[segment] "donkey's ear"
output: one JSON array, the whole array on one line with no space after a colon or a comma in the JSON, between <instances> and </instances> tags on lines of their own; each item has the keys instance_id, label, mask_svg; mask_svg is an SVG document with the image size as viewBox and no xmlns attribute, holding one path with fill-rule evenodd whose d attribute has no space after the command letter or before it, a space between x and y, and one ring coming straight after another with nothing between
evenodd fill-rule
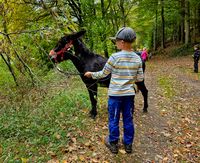
<instances>
[{"instance_id":1,"label":"donkey's ear","mask_svg":"<svg viewBox=\"0 0 200 163\"><path fill-rule=\"evenodd\" d=\"M87 32L85 31L87 30L83 29L79 32L83 35Z\"/></svg>"},{"instance_id":2,"label":"donkey's ear","mask_svg":"<svg viewBox=\"0 0 200 163\"><path fill-rule=\"evenodd\" d=\"M83 36L86 32L86 30L82 30L80 31L76 33L75 32L74 38L78 39L79 38Z\"/></svg>"}]
</instances>

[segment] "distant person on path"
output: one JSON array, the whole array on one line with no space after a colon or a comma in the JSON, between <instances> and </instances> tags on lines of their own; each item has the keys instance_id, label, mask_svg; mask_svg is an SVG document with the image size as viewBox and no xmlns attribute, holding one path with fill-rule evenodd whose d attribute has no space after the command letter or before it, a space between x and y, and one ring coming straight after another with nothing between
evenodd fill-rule
<instances>
[{"instance_id":1,"label":"distant person on path","mask_svg":"<svg viewBox=\"0 0 200 163\"><path fill-rule=\"evenodd\" d=\"M198 73L198 64L200 57L199 45L195 45L194 48L194 56L193 54L194 62L194 72L197 73Z\"/></svg>"},{"instance_id":2,"label":"distant person on path","mask_svg":"<svg viewBox=\"0 0 200 163\"><path fill-rule=\"evenodd\" d=\"M111 79L108 91L109 98L108 101L109 131L109 135L105 138L105 145L109 148L111 152L117 154L118 152L118 144L120 133L119 128L120 112L122 112L123 120L123 141L125 150L128 154L132 152L132 145L134 137L134 124L133 120L134 100L135 95L134 84L137 81L143 81L144 79L142 67L142 63L140 57L136 53L132 51L132 44L136 38L136 34L132 28L126 27L122 27L116 34L112 39L114 39L117 47L120 51L115 53L111 55L104 67L102 71L96 72L86 72L85 75L87 77L92 77L93 79L97 79L105 77L111 73Z\"/></svg>"},{"instance_id":3,"label":"distant person on path","mask_svg":"<svg viewBox=\"0 0 200 163\"><path fill-rule=\"evenodd\" d=\"M146 48L144 47L142 52L141 57L143 61L144 62L146 62L148 58L148 54ZM146 67L144 63L143 67L143 71L145 72L145 69Z\"/></svg>"},{"instance_id":4,"label":"distant person on path","mask_svg":"<svg viewBox=\"0 0 200 163\"><path fill-rule=\"evenodd\" d=\"M145 60L144 62L141 56L142 54L142 50L138 49L135 53L139 56L140 56L140 57L142 61L143 74L145 71Z\"/></svg>"}]
</instances>

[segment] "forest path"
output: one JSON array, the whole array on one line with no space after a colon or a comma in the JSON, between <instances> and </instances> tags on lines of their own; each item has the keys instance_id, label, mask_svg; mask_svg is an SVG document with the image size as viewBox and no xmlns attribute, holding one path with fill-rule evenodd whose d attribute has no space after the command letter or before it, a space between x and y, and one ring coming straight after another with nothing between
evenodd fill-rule
<instances>
[{"instance_id":1,"label":"forest path","mask_svg":"<svg viewBox=\"0 0 200 163\"><path fill-rule=\"evenodd\" d=\"M193 60L189 55L188 57L170 58L156 57L148 61L145 76L145 82L149 92L149 113L142 113L142 97L141 93L136 94L134 120L135 124L135 136L132 154L128 154L124 151L123 146L120 141L120 149L117 155L112 154L104 145L104 139L108 132L108 126L107 109L106 88L100 88L98 100L99 113L96 120L88 119L86 122L86 128L77 132L72 139L72 143L67 146L68 150L63 158L67 162L124 162L136 163L173 162L196 162L200 161L199 139L200 135L200 131L199 127L200 123L199 119L200 115L200 74L193 73ZM80 142L77 137L83 137ZM120 121L120 127L122 125L122 121ZM87 112L86 110L82 110L83 112ZM123 131L121 127L121 133Z\"/></svg>"}]
</instances>

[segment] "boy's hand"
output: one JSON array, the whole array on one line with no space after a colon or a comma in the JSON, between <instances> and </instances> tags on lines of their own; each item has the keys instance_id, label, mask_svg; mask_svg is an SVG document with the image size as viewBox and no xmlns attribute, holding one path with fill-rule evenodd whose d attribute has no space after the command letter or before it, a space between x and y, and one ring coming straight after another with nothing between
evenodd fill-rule
<instances>
[{"instance_id":1,"label":"boy's hand","mask_svg":"<svg viewBox=\"0 0 200 163\"><path fill-rule=\"evenodd\" d=\"M91 72L87 72L83 75L89 78L91 78L92 77L92 73Z\"/></svg>"}]
</instances>

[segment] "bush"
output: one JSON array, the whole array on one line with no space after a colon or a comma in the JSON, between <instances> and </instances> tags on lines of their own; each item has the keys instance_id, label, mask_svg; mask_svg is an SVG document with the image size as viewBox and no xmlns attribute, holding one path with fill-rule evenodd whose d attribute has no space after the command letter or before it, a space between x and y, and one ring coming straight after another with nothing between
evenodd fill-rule
<instances>
[{"instance_id":1,"label":"bush","mask_svg":"<svg viewBox=\"0 0 200 163\"><path fill-rule=\"evenodd\" d=\"M190 45L183 45L179 47L174 49L174 50L171 51L170 56L175 56L173 57L180 56L184 56L189 55L193 53L193 47L190 43Z\"/></svg>"}]
</instances>

